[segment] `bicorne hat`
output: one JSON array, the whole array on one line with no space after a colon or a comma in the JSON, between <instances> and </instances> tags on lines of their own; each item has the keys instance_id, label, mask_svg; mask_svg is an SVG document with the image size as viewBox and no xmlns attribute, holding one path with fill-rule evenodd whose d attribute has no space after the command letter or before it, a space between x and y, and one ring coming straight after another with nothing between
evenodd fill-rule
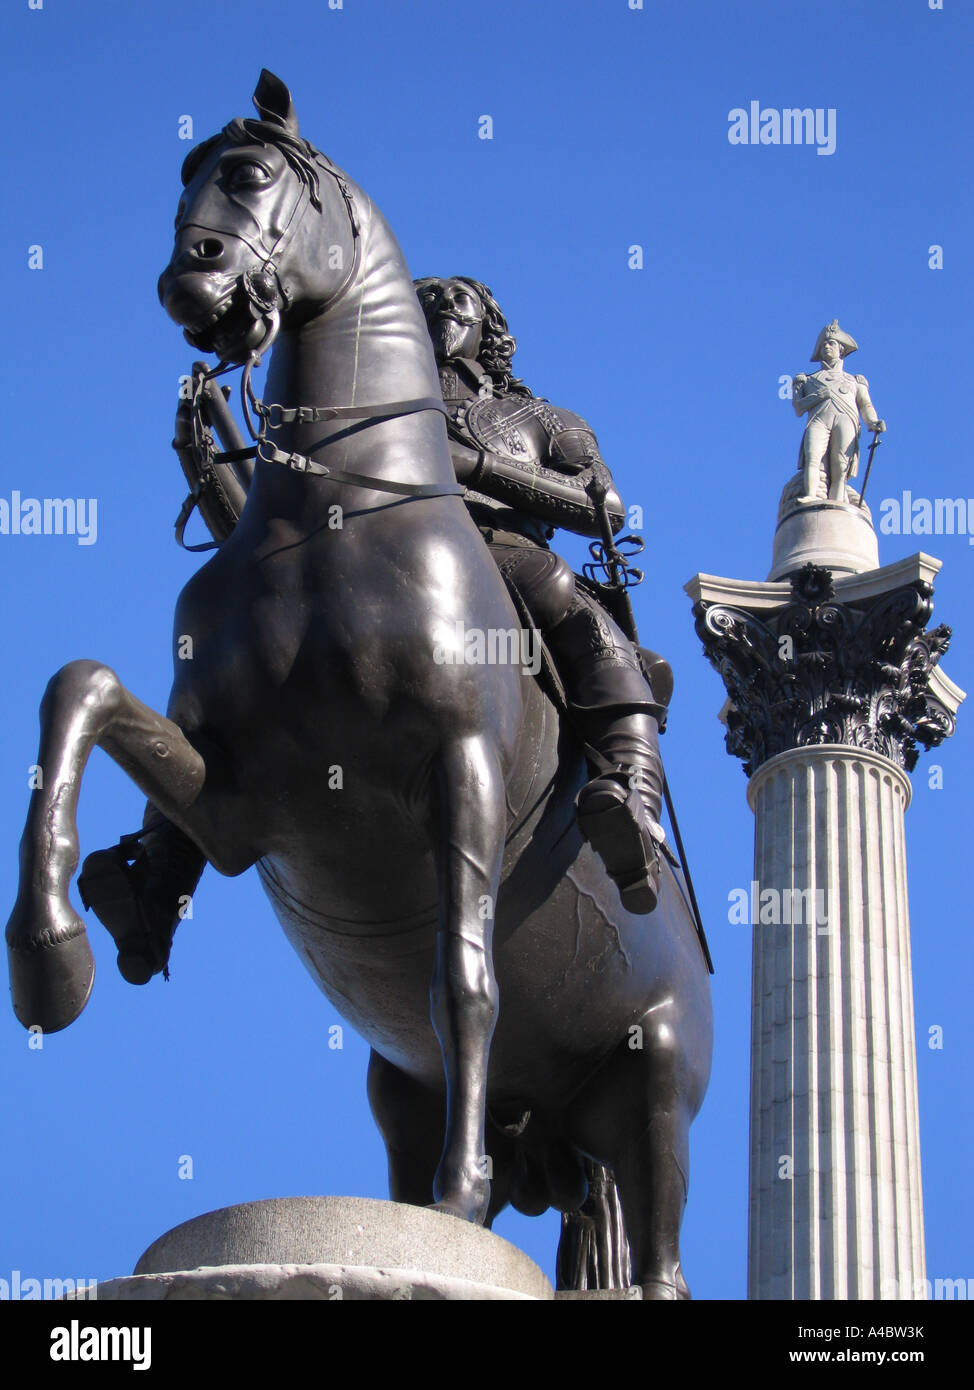
<instances>
[{"instance_id":1,"label":"bicorne hat","mask_svg":"<svg viewBox=\"0 0 974 1390\"><path fill-rule=\"evenodd\" d=\"M837 341L842 349L842 357L844 358L858 349L858 345L853 338L840 328L836 318L831 323L825 326L819 334L810 361L815 362L821 362L821 351L825 341L831 338Z\"/></svg>"}]
</instances>

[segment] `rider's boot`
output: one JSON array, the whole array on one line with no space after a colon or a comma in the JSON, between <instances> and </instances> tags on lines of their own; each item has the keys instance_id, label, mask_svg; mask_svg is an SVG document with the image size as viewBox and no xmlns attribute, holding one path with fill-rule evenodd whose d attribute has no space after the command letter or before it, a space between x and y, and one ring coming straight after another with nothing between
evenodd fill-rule
<instances>
[{"instance_id":1,"label":"rider's boot","mask_svg":"<svg viewBox=\"0 0 974 1390\"><path fill-rule=\"evenodd\" d=\"M597 720L590 718L581 725L588 742L610 766L585 785L578 794L576 808L580 827L618 887L623 905L633 914L648 914L656 908L659 890L659 861L664 832L659 823L662 795L662 771L656 742L658 731L656 719L647 713L625 713L613 717L601 710Z\"/></svg>"},{"instance_id":2,"label":"rider's boot","mask_svg":"<svg viewBox=\"0 0 974 1390\"><path fill-rule=\"evenodd\" d=\"M576 808L580 827L618 886L625 908L640 915L654 911L659 889L659 848L663 835L659 820L662 797L662 770L658 749L659 724L672 691L672 674L662 658L646 653L653 671L651 686L635 648L612 617L579 585L564 617L544 631L577 728L598 757L591 760L602 770L578 793Z\"/></svg>"},{"instance_id":3,"label":"rider's boot","mask_svg":"<svg viewBox=\"0 0 974 1390\"><path fill-rule=\"evenodd\" d=\"M117 846L90 854L85 860L77 887L86 908L91 909L111 934L118 948L118 970L130 984L146 984L153 974L162 972L168 979L168 961L174 934L205 867L206 859L191 840L153 808L147 815L145 829L138 834L124 837Z\"/></svg>"}]
</instances>

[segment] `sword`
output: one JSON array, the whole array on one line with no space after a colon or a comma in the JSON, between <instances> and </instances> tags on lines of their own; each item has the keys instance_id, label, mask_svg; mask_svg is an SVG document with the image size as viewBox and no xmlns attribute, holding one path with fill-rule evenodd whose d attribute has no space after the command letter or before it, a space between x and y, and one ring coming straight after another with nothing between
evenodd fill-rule
<instances>
[{"instance_id":1,"label":"sword","mask_svg":"<svg viewBox=\"0 0 974 1390\"><path fill-rule=\"evenodd\" d=\"M604 471L596 469L586 490L593 501L600 527L605 569L609 576L609 583L598 585L603 591L611 596L617 622L639 652L639 643L635 620L625 581L626 558L616 547L606 501L607 487ZM681 867L688 894L695 929L710 975L715 971L694 888L666 773L660 760L665 804L676 843ZM671 853L667 850L668 857L673 862Z\"/></svg>"},{"instance_id":2,"label":"sword","mask_svg":"<svg viewBox=\"0 0 974 1390\"><path fill-rule=\"evenodd\" d=\"M607 503L607 496L611 481L608 477L608 471L604 465L593 468L593 475L586 487L586 492L592 500L601 536L601 556L597 554L599 547L597 543L589 548L597 564L585 567L584 573L602 590L608 608L630 641L638 647L639 641L634 614L627 590L629 585L627 557L617 549ZM600 581L595 574L600 567L608 577L608 582ZM642 580L642 572L633 569L637 584ZM643 547L641 541L637 544L640 551Z\"/></svg>"},{"instance_id":3,"label":"sword","mask_svg":"<svg viewBox=\"0 0 974 1390\"><path fill-rule=\"evenodd\" d=\"M868 455L866 468L860 493L858 506L862 509L864 496L873 460L874 453L880 442L881 436L880 432L874 432Z\"/></svg>"},{"instance_id":4,"label":"sword","mask_svg":"<svg viewBox=\"0 0 974 1390\"><path fill-rule=\"evenodd\" d=\"M696 931L710 975L716 974L694 889L667 778L664 769L663 776L663 787L665 802L676 842L681 865L689 896Z\"/></svg>"}]
</instances>

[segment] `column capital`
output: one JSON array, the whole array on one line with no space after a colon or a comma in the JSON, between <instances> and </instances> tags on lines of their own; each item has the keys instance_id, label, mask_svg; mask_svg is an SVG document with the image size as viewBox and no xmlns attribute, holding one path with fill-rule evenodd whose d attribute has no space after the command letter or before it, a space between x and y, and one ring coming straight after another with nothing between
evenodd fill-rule
<instances>
[{"instance_id":1,"label":"column capital","mask_svg":"<svg viewBox=\"0 0 974 1390\"><path fill-rule=\"evenodd\" d=\"M949 645L951 629L943 624L925 631L932 610L933 584L919 577L868 596L837 596L830 570L808 563L790 578L790 595L778 606L729 604L699 599L693 607L696 629L708 659L721 676L728 693L726 748L731 755L742 758L748 777L768 759L787 750L822 744L838 744L874 752L910 772L918 760L917 744L933 748L954 732L959 690L935 669Z\"/></svg>"}]
</instances>

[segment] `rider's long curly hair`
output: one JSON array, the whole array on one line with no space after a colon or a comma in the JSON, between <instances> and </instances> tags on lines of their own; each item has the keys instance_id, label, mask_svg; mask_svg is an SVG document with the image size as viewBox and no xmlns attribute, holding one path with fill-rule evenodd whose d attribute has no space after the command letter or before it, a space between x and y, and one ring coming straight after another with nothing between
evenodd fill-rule
<instances>
[{"instance_id":1,"label":"rider's long curly hair","mask_svg":"<svg viewBox=\"0 0 974 1390\"><path fill-rule=\"evenodd\" d=\"M482 302L484 313L481 348L478 354L478 361L490 377L497 394L513 394L527 396L533 394L522 380L513 377L511 366L517 342L509 331L506 319L491 291L486 285L467 276L451 276L446 278L459 281L472 288ZM441 277L426 277L413 281L418 297L426 286L443 282Z\"/></svg>"}]
</instances>

